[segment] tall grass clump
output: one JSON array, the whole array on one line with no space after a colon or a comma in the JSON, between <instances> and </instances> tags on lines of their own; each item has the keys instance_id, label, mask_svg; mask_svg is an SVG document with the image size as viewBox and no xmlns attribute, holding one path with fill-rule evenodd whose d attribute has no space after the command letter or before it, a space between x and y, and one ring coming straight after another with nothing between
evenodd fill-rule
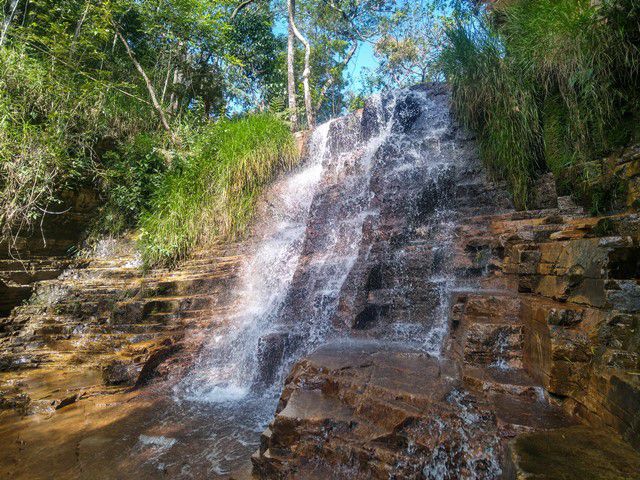
<instances>
[{"instance_id":1,"label":"tall grass clump","mask_svg":"<svg viewBox=\"0 0 640 480\"><path fill-rule=\"evenodd\" d=\"M542 163L542 143L540 137L540 118L535 93L525 78L516 74L513 63L506 55L501 38L485 17L477 17L464 22L460 21L448 31L448 44L440 56L446 77L453 87L454 109L467 127L477 132L482 156L493 173L509 181L516 201L520 205L526 204L528 187Z\"/></svg>"},{"instance_id":2,"label":"tall grass clump","mask_svg":"<svg viewBox=\"0 0 640 480\"><path fill-rule=\"evenodd\" d=\"M442 68L453 89L454 108L463 122L477 132L484 160L493 171L510 181L517 205L526 208L531 184L540 173L550 170L559 176L569 168L588 176L588 169L579 168L584 163L631 141L635 133L633 127L640 111L639 82L640 53L639 44L640 6L633 0L604 0L598 3L587 0L511 0L497 3L492 13L482 11L459 18L448 31L448 43L441 56Z\"/></svg>"},{"instance_id":3,"label":"tall grass clump","mask_svg":"<svg viewBox=\"0 0 640 480\"><path fill-rule=\"evenodd\" d=\"M233 120L223 120L204 128L190 152L172 166L153 198L148 212L142 217L140 245L145 265L150 266L174 262L185 256L195 247L209 245L218 241L238 238L245 232L250 222L256 201L262 190L279 172L293 167L298 157L296 145L287 125L270 114L256 114Z\"/></svg>"}]
</instances>

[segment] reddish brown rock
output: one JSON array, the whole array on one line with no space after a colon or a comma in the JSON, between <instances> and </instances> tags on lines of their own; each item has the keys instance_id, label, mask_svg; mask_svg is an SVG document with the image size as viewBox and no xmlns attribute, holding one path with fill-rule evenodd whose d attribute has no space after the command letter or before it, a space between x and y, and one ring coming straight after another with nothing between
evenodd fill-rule
<instances>
[{"instance_id":1,"label":"reddish brown rock","mask_svg":"<svg viewBox=\"0 0 640 480\"><path fill-rule=\"evenodd\" d=\"M263 478L436 478L451 479L472 474L477 478L495 478L500 469L493 451L499 448L496 419L482 399L464 391L454 365L411 350L389 349L374 343L343 343L324 347L295 366L287 381L276 417L263 436L263 445L253 458L254 473Z\"/></svg>"}]
</instances>

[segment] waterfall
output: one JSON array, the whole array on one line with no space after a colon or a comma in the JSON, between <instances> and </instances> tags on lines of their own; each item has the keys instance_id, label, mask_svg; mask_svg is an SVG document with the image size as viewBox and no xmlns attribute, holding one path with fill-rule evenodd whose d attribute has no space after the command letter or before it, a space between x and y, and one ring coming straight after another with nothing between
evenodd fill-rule
<instances>
[{"instance_id":1,"label":"waterfall","mask_svg":"<svg viewBox=\"0 0 640 480\"><path fill-rule=\"evenodd\" d=\"M257 434L272 417L282 385L292 363L329 340L399 342L438 356L446 333L449 291L456 282L451 273L451 233L455 223L452 213L451 192L455 160L465 156L458 151L445 89L418 88L377 95L368 100L364 109L318 127L311 136L304 161L298 169L278 180L265 194L259 207L250 247L227 316L216 320L217 324L191 372L175 389L176 400L213 409L212 433L218 453L212 461L218 473L226 471L236 458L245 457L256 447Z\"/></svg>"},{"instance_id":2,"label":"waterfall","mask_svg":"<svg viewBox=\"0 0 640 480\"><path fill-rule=\"evenodd\" d=\"M313 197L323 174L323 161L327 147L330 122L317 128L311 137L308 158L299 169L277 183L269 190L268 201L261 212L262 222L257 225L255 233L257 239L255 248L247 257L243 266L235 301L237 307L230 318L224 319L224 326L215 332L183 386L188 397L195 400L221 402L242 398L249 392L260 341L274 326L273 320L280 310L300 258L306 227L306 222Z\"/></svg>"}]
</instances>

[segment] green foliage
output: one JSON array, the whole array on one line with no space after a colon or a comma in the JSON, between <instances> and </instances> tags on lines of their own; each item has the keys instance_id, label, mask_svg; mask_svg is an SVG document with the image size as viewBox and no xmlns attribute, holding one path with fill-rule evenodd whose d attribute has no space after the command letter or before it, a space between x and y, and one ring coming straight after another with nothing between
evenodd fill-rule
<instances>
[{"instance_id":1,"label":"green foliage","mask_svg":"<svg viewBox=\"0 0 640 480\"><path fill-rule=\"evenodd\" d=\"M105 153L102 158L103 165L100 171L100 185L105 197L105 203L101 210L98 220L97 231L112 234L120 233L130 228L136 227L142 212L148 208L152 195L161 185L166 166L166 159L162 152L162 136L143 133L116 148Z\"/></svg>"},{"instance_id":2,"label":"green foliage","mask_svg":"<svg viewBox=\"0 0 640 480\"><path fill-rule=\"evenodd\" d=\"M6 229L20 230L29 226L46 211L55 210L59 203L59 193L89 181L93 175L97 140L107 136L121 137L136 131L142 120L133 109L122 112L120 93L114 90L106 91L100 83L90 82L71 74L55 62L30 56L25 48L18 46L0 48L0 223Z\"/></svg>"},{"instance_id":3,"label":"green foliage","mask_svg":"<svg viewBox=\"0 0 640 480\"><path fill-rule=\"evenodd\" d=\"M142 234L140 242L144 261L147 266L176 261L186 255L195 247L211 244L219 240L237 238L243 234L250 222L256 200L264 187L278 172L293 167L297 158L297 148L287 125L271 115L257 114L234 120L225 120L205 127L184 159L173 164L153 198L148 212L142 219L141 226Z\"/></svg>"},{"instance_id":4,"label":"green foliage","mask_svg":"<svg viewBox=\"0 0 640 480\"><path fill-rule=\"evenodd\" d=\"M268 4L259 3L231 22L230 15L237 2L230 0L157 0L92 2L83 0L19 0L19 7L7 20L7 36L0 47L0 228L13 235L36 224L45 212L63 210L63 194L80 186L96 190L103 201L95 227L96 232L116 233L134 226L160 182L169 158L187 148L200 124L205 124L234 108L250 109L282 93L282 78L278 77L283 43L272 31L274 16ZM167 133L160 133L156 110L152 108L150 89L115 34L116 25L147 77L181 145L169 145Z\"/></svg>"},{"instance_id":5,"label":"green foliage","mask_svg":"<svg viewBox=\"0 0 640 480\"><path fill-rule=\"evenodd\" d=\"M420 83L437 80L442 76L438 68L438 57L443 47L445 39L445 29L449 21L434 2L408 2L387 18L381 22L381 32L375 44L374 54L380 63L374 72L370 72L368 77L369 89L408 87Z\"/></svg>"},{"instance_id":6,"label":"green foliage","mask_svg":"<svg viewBox=\"0 0 640 480\"><path fill-rule=\"evenodd\" d=\"M508 180L517 203L522 207L526 203L528 186L540 168L542 151L542 142L540 136L540 118L535 95L525 79L515 73L513 66L505 56L500 37L488 24L485 18L467 23L459 23L448 31L449 43L440 56L444 72L454 89L453 101L455 109L466 126L478 132L481 152L487 164L494 173Z\"/></svg>"},{"instance_id":7,"label":"green foliage","mask_svg":"<svg viewBox=\"0 0 640 480\"><path fill-rule=\"evenodd\" d=\"M617 77L621 75L628 78L637 77L640 58L637 45L631 43L627 33L613 24L608 16L623 3L616 1L605 2L601 8L593 8L589 0L541 0L536 2L519 1L502 10L504 24L501 31L506 40L509 55L517 65L517 71L536 82L541 82L542 94L552 94L557 96L563 109L567 140L575 150L576 159L585 159L612 148L608 130L619 123L621 103L625 103L626 92Z\"/></svg>"},{"instance_id":8,"label":"green foliage","mask_svg":"<svg viewBox=\"0 0 640 480\"><path fill-rule=\"evenodd\" d=\"M348 63L357 57L359 47L366 42L374 42L381 33L381 26L399 7L398 2L391 0L362 0L355 2L351 0L305 0L296 2L297 14L296 23L311 45L310 78L312 102L314 106L317 121L322 122L332 117L342 114L344 109L349 106L345 90L349 85L350 77L347 73ZM296 56L296 72L302 72L304 68L302 61L304 55L301 50ZM302 86L300 81L297 87L299 96L302 97ZM302 110L299 117L304 118Z\"/></svg>"},{"instance_id":9,"label":"green foliage","mask_svg":"<svg viewBox=\"0 0 640 480\"><path fill-rule=\"evenodd\" d=\"M502 3L491 13L467 14L448 30L448 43L441 56L442 69L453 88L454 106L462 121L478 133L484 160L492 170L509 181L518 207L526 207L529 188L536 176L548 169L558 174L571 166L578 166L631 140L630 118L640 111L638 94L640 57L637 28L640 8L629 0L606 0L596 7L588 0L514 0ZM578 176L587 180L588 173L585 169Z\"/></svg>"},{"instance_id":10,"label":"green foliage","mask_svg":"<svg viewBox=\"0 0 640 480\"><path fill-rule=\"evenodd\" d=\"M628 186L624 179L618 172L610 170L607 160L602 159L573 165L559 171L557 175L557 190L562 195L571 195L581 204L587 206L593 215L598 215L624 208L626 201Z\"/></svg>"}]
</instances>

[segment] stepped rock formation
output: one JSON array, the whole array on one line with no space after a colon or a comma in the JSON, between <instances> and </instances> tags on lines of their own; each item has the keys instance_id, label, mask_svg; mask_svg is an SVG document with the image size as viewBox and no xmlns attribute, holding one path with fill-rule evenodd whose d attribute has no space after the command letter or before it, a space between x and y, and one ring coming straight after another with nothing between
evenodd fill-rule
<instances>
[{"instance_id":1,"label":"stepped rock formation","mask_svg":"<svg viewBox=\"0 0 640 480\"><path fill-rule=\"evenodd\" d=\"M97 200L91 192L84 190L68 192L63 196L62 205L58 207L59 213L44 216L39 225L28 228L7 229L0 240L0 319L9 315L13 309L31 296L34 282L57 278L70 264L69 255L76 248L80 236L90 223L92 213L95 208Z\"/></svg>"},{"instance_id":2,"label":"stepped rock formation","mask_svg":"<svg viewBox=\"0 0 640 480\"><path fill-rule=\"evenodd\" d=\"M8 459L0 462L1 478L99 478L484 479L640 479L640 218L631 210L603 217L589 217L567 197L557 198L553 188L540 188L537 210L514 212L504 185L486 177L472 137L451 119L447 87L433 84L375 97L362 110L318 128L310 138L306 162L267 191L258 213L253 241L201 253L174 269L141 273L130 241L109 242L72 264L61 277L36 282L32 299L2 320L0 331L0 441ZM637 149L629 149L615 161L633 185L640 160Z\"/></svg>"}]
</instances>

